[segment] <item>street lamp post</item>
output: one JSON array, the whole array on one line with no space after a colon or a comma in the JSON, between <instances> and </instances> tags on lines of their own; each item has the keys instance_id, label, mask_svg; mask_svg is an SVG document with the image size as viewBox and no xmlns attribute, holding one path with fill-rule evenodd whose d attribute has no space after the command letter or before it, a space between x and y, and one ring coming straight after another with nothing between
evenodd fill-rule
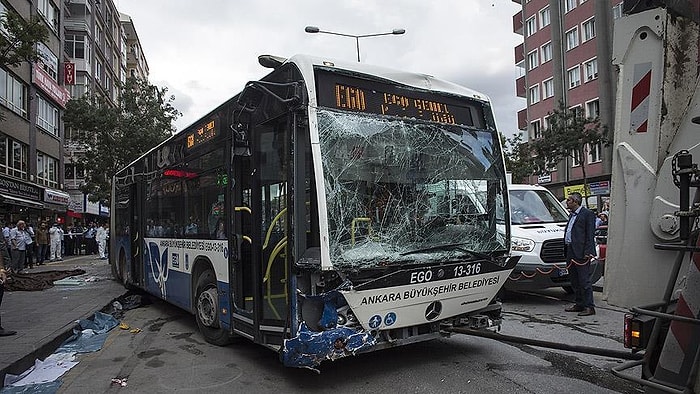
<instances>
[{"instance_id":1,"label":"street lamp post","mask_svg":"<svg viewBox=\"0 0 700 394\"><path fill-rule=\"evenodd\" d=\"M381 36L388 35L400 35L405 33L405 29L395 29L390 32L370 34L358 35L354 35L342 33L321 30L315 26L305 26L305 32L310 33L322 33L339 36L355 38L356 42L357 56L357 61L360 62L360 50L359 39L362 38Z\"/></svg>"}]
</instances>

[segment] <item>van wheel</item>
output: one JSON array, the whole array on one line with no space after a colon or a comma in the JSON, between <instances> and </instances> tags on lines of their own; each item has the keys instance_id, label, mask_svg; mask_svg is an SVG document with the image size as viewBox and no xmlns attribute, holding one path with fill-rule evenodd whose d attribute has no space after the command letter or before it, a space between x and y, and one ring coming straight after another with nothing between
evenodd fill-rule
<instances>
[{"instance_id":1,"label":"van wheel","mask_svg":"<svg viewBox=\"0 0 700 394\"><path fill-rule=\"evenodd\" d=\"M228 332L220 326L219 319L218 292L214 273L210 268L199 275L196 286L195 309L196 320L199 328L207 342L220 346L225 346L231 342L231 338Z\"/></svg>"}]
</instances>

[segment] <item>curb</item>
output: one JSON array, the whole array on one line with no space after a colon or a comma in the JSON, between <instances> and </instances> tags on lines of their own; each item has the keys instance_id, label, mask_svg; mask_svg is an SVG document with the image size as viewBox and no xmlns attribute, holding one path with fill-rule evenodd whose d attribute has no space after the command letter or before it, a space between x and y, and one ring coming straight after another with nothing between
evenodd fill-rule
<instances>
[{"instance_id":1,"label":"curb","mask_svg":"<svg viewBox=\"0 0 700 394\"><path fill-rule=\"evenodd\" d=\"M90 318L98 311L110 305L113 300L110 300L108 303L96 310L85 314L77 319L67 324L54 332L55 336L39 343L33 351L0 370L0 388L4 387L5 377L6 374L18 375L23 373L34 365L36 359L44 359L50 355L66 340L73 335L73 331L77 324L77 320L86 319Z\"/></svg>"}]
</instances>

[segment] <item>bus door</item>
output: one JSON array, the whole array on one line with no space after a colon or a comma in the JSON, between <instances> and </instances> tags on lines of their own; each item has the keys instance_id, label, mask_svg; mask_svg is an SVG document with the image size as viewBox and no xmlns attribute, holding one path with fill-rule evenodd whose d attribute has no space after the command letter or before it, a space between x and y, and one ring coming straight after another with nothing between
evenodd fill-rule
<instances>
[{"instance_id":1,"label":"bus door","mask_svg":"<svg viewBox=\"0 0 700 394\"><path fill-rule=\"evenodd\" d=\"M233 232L236 236L232 247L237 248L237 256L232 263L235 288L233 292L235 309L234 314L234 327L239 333L252 335L257 342L275 345L282 343L285 323L288 317L289 304L287 283L289 275L288 262L289 253L288 236L288 176L291 164L288 133L291 114L286 115L258 125L250 132L251 156L233 155L232 176L236 184L232 189L232 199L234 215Z\"/></svg>"},{"instance_id":2,"label":"bus door","mask_svg":"<svg viewBox=\"0 0 700 394\"><path fill-rule=\"evenodd\" d=\"M115 206L118 212L114 214L115 222L112 227L115 234L112 247L115 252L112 263L113 274L125 284L129 283L143 286L144 277L143 273L144 263L142 258L143 232L139 225L140 215L140 206L139 202L142 197L140 193L140 183L131 183L116 187Z\"/></svg>"}]
</instances>

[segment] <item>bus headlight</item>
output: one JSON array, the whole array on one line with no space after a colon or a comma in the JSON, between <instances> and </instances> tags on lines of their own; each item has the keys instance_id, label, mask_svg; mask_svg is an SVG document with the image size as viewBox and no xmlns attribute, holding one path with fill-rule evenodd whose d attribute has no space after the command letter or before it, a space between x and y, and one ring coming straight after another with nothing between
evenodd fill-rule
<instances>
[{"instance_id":1,"label":"bus headlight","mask_svg":"<svg viewBox=\"0 0 700 394\"><path fill-rule=\"evenodd\" d=\"M521 252L531 252L534 250L535 244L534 240L524 238L516 237L511 237L511 250Z\"/></svg>"}]
</instances>

